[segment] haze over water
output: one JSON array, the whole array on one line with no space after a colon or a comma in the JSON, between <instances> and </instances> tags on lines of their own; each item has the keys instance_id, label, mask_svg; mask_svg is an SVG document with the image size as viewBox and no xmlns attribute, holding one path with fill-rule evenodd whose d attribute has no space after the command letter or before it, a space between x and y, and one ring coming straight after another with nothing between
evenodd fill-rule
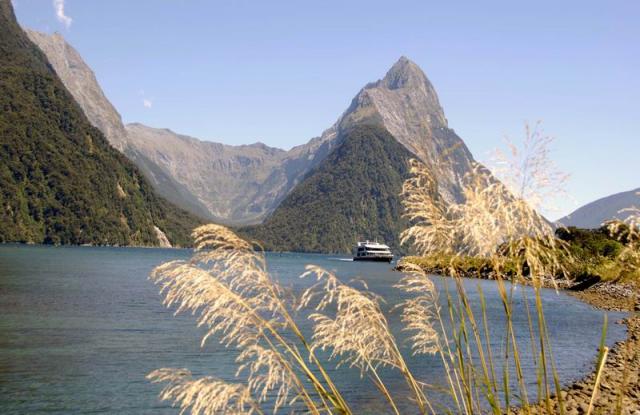
<instances>
[{"instance_id":1,"label":"haze over water","mask_svg":"<svg viewBox=\"0 0 640 415\"><path fill-rule=\"evenodd\" d=\"M23 246L0 245L0 406L5 414L78 414L82 413L127 414L178 413L165 403L157 401L160 386L151 384L144 378L150 371L162 367L189 368L196 375L215 375L230 381L234 379L236 353L213 342L201 349L199 343L203 331L196 328L192 316L172 317L172 311L163 308L157 288L146 278L152 268L167 260L189 258L189 250ZM604 313L561 293L544 289L543 298L549 332L561 380L565 383L587 373L595 356ZM356 263L332 256L295 254L268 254L269 267L282 284L297 293L311 282L297 278L309 262L333 270L345 281L358 276L367 282L371 290L384 296L387 302L383 306L396 336L403 339L397 314L389 310L400 301L399 292L391 286L402 276L387 264ZM340 369L336 379L357 413L380 413L387 410L376 389L362 380L356 370ZM463 280L474 307L479 305L477 286L481 286L488 305L488 317L492 324L494 351L499 352L504 335L502 307L493 281ZM437 357L421 356L408 359L418 377L428 383L439 383L443 373ZM524 344L529 340L526 316L516 315L514 322ZM392 371L383 371L392 387L403 394L403 381ZM609 324L609 343L624 337L624 326ZM534 375L528 348L523 346L525 372ZM622 313L608 313L611 324L622 317ZM434 277L436 285L442 291L445 279ZM303 330L310 327L301 314ZM522 302L522 296L517 292L515 302ZM535 379L529 378L533 393ZM513 309L523 310L521 303Z\"/></svg>"}]
</instances>

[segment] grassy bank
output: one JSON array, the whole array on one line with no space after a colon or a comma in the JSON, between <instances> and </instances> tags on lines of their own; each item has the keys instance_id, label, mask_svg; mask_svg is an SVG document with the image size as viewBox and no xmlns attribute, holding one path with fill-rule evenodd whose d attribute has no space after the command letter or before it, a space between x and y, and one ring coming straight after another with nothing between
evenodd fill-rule
<instances>
[{"instance_id":1,"label":"grassy bank","mask_svg":"<svg viewBox=\"0 0 640 415\"><path fill-rule=\"evenodd\" d=\"M618 342L609 350L606 358L600 360L601 354L593 361L593 371L586 376L567 385L558 392L551 394L549 399L527 407L514 407L509 410L509 414L546 414L561 413L574 415L579 414L636 414L640 407L640 270L637 263L638 255L637 241L630 240L628 228L620 226L612 228L608 227L592 230L565 228L556 231L557 238L566 243L565 268L569 274L565 276L555 275L557 286L569 289L570 294L600 309L631 312L629 316L621 322L627 326L627 340ZM426 272L448 276L454 271L459 276L472 278L493 279L497 275L493 267L493 263L489 258L439 254L417 257L405 257L399 265L399 269L416 265ZM506 260L506 273L501 269L500 276L515 275L516 265ZM546 282L551 285L551 277Z\"/></svg>"},{"instance_id":2,"label":"grassy bank","mask_svg":"<svg viewBox=\"0 0 640 415\"><path fill-rule=\"evenodd\" d=\"M629 232L625 225L621 225L614 230L608 226L597 229L561 228L556 231L556 237L565 244L565 254L561 260L565 273L547 276L556 279L564 285L568 285L577 289L585 289L597 283L613 283L627 286L640 287L640 268L637 263L639 251L630 248ZM407 256L397 265L400 270L408 264L417 265L426 272L442 275L449 275L453 270L463 277L487 279L494 279L496 274L491 258L446 254L432 254L425 256ZM514 276L518 267L511 259L505 259L502 263L501 275Z\"/></svg>"}]
</instances>

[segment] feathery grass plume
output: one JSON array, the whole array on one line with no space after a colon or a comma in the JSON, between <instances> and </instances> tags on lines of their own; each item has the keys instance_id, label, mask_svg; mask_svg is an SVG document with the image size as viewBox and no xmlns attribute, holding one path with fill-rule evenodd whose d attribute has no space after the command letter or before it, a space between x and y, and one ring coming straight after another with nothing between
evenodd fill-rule
<instances>
[{"instance_id":1,"label":"feathery grass plume","mask_svg":"<svg viewBox=\"0 0 640 415\"><path fill-rule=\"evenodd\" d=\"M319 283L303 292L301 307L307 307L315 296L320 297L315 307L316 312L308 317L315 322L313 336L313 348L318 348L324 350L331 349L331 358L340 357L340 363L360 368L363 372L371 367L376 368L381 365L390 365L396 367L400 367L399 357L396 353L395 340L389 329L387 321L379 306L380 297L368 292L364 292L342 283L334 274L320 267L311 265L306 267L306 271L300 278L315 275ZM318 312L325 311L328 306L333 303L337 306L334 318Z\"/></svg>"},{"instance_id":2,"label":"feathery grass plume","mask_svg":"<svg viewBox=\"0 0 640 415\"><path fill-rule=\"evenodd\" d=\"M250 243L239 237L232 231L221 225L210 224L196 228L193 233L197 253L192 257L191 264L208 266L208 272L222 282L228 284L229 288L243 297L253 299L261 306L261 310L276 314L285 312L281 298L283 293L281 287L273 281L267 271L265 258L262 251L255 251Z\"/></svg>"},{"instance_id":3,"label":"feathery grass plume","mask_svg":"<svg viewBox=\"0 0 640 415\"><path fill-rule=\"evenodd\" d=\"M192 236L196 250L201 251L205 249L216 250L224 249L233 250L240 250L253 251L252 246L249 242L235 234L233 231L224 226L215 224L207 224L196 228L192 233Z\"/></svg>"},{"instance_id":4,"label":"feathery grass plume","mask_svg":"<svg viewBox=\"0 0 640 415\"><path fill-rule=\"evenodd\" d=\"M437 301L437 293L434 284L428 276L418 265L408 264L403 270L404 276L393 286L415 296L405 300L397 306L402 310L402 321L405 325L404 330L415 333L409 339L411 343L413 354L435 354L441 350L439 343L438 333L434 327L434 320L438 318L439 312L439 307Z\"/></svg>"},{"instance_id":5,"label":"feathery grass plume","mask_svg":"<svg viewBox=\"0 0 640 415\"><path fill-rule=\"evenodd\" d=\"M424 256L451 258L448 269L455 282L456 294L455 300L447 290L450 330L442 326L439 350L449 374L448 383L459 412L472 413L485 411L483 400L495 415L504 412L503 401L508 407L517 397L523 407L529 408L528 394L512 317L516 311L513 307L514 285L505 285L504 279L528 280L535 287L535 321L525 300L525 312L529 321L531 348L537 370L539 397L549 403L551 393L547 378L552 375L557 390L559 385L545 323L539 289L543 286L545 277L565 275L570 258L566 244L556 239L553 228L535 209L548 202L549 197L558 194L567 176L557 171L549 158L549 149L552 139L544 135L537 124L533 130L527 126L523 150L510 143L511 159L498 152L498 169L491 171L477 163L462 180L464 201L446 204L438 191L438 169L413 160L410 165L413 177L405 182L403 189L403 202L407 217L413 225L401 235L402 242L412 242L417 252ZM462 274L458 268L468 256L483 258L491 264L492 274L497 281L506 319L506 339L503 348L503 375L501 380L496 373L494 360L497 355L491 348L489 324L483 305L481 319L476 316L460 278ZM431 327L413 313L414 302L406 302L403 314L406 322L425 338L432 339ZM413 274L410 284L398 285L409 294L425 279L405 262L404 267ZM517 390L512 390L509 372L510 362L515 369ZM428 294L421 300L426 304L434 299ZM436 313L442 323L438 308L432 308Z\"/></svg>"},{"instance_id":6,"label":"feathery grass plume","mask_svg":"<svg viewBox=\"0 0 640 415\"><path fill-rule=\"evenodd\" d=\"M156 268L150 278L161 287L161 292L164 296L164 303L168 308L177 305L175 314L187 311L198 315L197 320L198 327L206 327L207 331L201 342L203 347L208 338L216 334L221 334L220 342L228 346L239 346L255 343L264 329L263 322L260 313L272 311L262 302L260 297L244 298L230 288L227 284L213 277L209 272L198 267L193 264L182 261L172 261Z\"/></svg>"},{"instance_id":7,"label":"feathery grass plume","mask_svg":"<svg viewBox=\"0 0 640 415\"><path fill-rule=\"evenodd\" d=\"M461 235L457 238L462 242L455 250L456 254L463 255L487 257L493 255L497 246L504 243L509 235L508 223L506 219L508 213L507 204L511 201L503 185L495 180L484 167L476 163L463 179L463 192L465 203L450 204L449 209L457 220L456 231Z\"/></svg>"},{"instance_id":8,"label":"feathery grass plume","mask_svg":"<svg viewBox=\"0 0 640 415\"><path fill-rule=\"evenodd\" d=\"M252 344L244 349L238 357L237 362L241 364L238 368L236 375L237 376L248 370L248 388L256 394L259 401L263 402L267 400L270 391L276 391L276 395L273 410L274 414L281 407L286 404L293 404L298 397L297 393L290 401L289 397L297 386L292 375L293 371L282 355L271 349L264 348L258 344Z\"/></svg>"},{"instance_id":9,"label":"feathery grass plume","mask_svg":"<svg viewBox=\"0 0 640 415\"><path fill-rule=\"evenodd\" d=\"M551 146L556 139L544 133L541 122L537 121L533 126L525 123L525 136L520 146L508 138L505 139L508 151L506 152L496 148L490 163L491 169L498 179L510 189L511 193L524 200L535 210L555 210L554 201L567 196L565 187L570 175L561 171L550 158Z\"/></svg>"},{"instance_id":10,"label":"feathery grass plume","mask_svg":"<svg viewBox=\"0 0 640 415\"><path fill-rule=\"evenodd\" d=\"M623 209L617 212L626 216L625 220L613 220L609 221L604 224L610 234L623 244L623 248L617 258L617 262L621 267L621 276L634 281L640 281L640 208L636 206Z\"/></svg>"},{"instance_id":11,"label":"feathery grass plume","mask_svg":"<svg viewBox=\"0 0 640 415\"><path fill-rule=\"evenodd\" d=\"M566 250L562 242L556 239L551 225L522 198L514 194L482 165L476 163L463 180L464 202L446 204L437 192L437 179L433 170L418 161L411 160L412 178L406 181L403 190L403 203L407 217L413 225L401 234L402 243L412 242L415 249L423 256L432 254L461 256L465 255L490 258L498 271L507 263L516 265L517 274L521 277L528 276L535 282L544 276L553 276L563 272L566 259ZM452 272L456 272L456 262L452 262ZM565 262L560 261L560 253L564 254Z\"/></svg>"},{"instance_id":12,"label":"feathery grass plume","mask_svg":"<svg viewBox=\"0 0 640 415\"><path fill-rule=\"evenodd\" d=\"M640 248L640 207L636 206L631 206L631 207L623 209L620 212L628 215L624 222L628 227L627 244L634 248ZM640 197L640 192L637 192L636 195Z\"/></svg>"},{"instance_id":13,"label":"feathery grass plume","mask_svg":"<svg viewBox=\"0 0 640 415\"><path fill-rule=\"evenodd\" d=\"M251 396L249 389L245 385L228 383L212 377L193 378L190 371L183 369L156 369L146 377L154 383L168 383L161 391L160 398L171 402L180 408L180 415L189 410L193 415L242 414L250 415L262 413L257 403Z\"/></svg>"},{"instance_id":14,"label":"feathery grass plume","mask_svg":"<svg viewBox=\"0 0 640 415\"><path fill-rule=\"evenodd\" d=\"M319 414L321 409L329 413L350 413L348 406L314 354L291 315L281 287L267 272L264 253L253 249L254 245L240 238L227 228L217 225L206 225L195 229L193 235L196 245L196 251L190 261L172 261L157 267L150 277L160 288L166 307L176 307L176 313L189 312L197 316L197 324L207 329L201 343L202 347L210 337L216 337L224 346L240 349L238 376L245 375L247 389L258 404L270 402L274 413L282 406L299 402L314 414ZM176 398L184 398L188 395L180 394ZM286 331L294 336L285 336Z\"/></svg>"},{"instance_id":15,"label":"feathery grass plume","mask_svg":"<svg viewBox=\"0 0 640 415\"><path fill-rule=\"evenodd\" d=\"M202 346L210 336L219 335L219 341L227 346L234 346L243 349L239 358L249 369L248 381L249 389L256 391L262 401L266 399L266 390L279 386L274 411L286 401L291 389L291 378L283 374L282 365L273 355L259 345L260 341L267 341L265 330L275 332L275 327L282 326L283 318L278 315L282 304L278 301L279 287L271 282L266 272L263 256L254 252L251 245L226 228L218 225L205 225L194 230L193 235L197 251L191 261L174 261L161 265L154 270L150 278L161 287L165 305L169 307L177 305L176 314L185 311L198 315L197 320L198 325L208 329L202 340ZM277 349L270 352L280 353ZM226 389L217 392L231 391Z\"/></svg>"},{"instance_id":16,"label":"feathery grass plume","mask_svg":"<svg viewBox=\"0 0 640 415\"><path fill-rule=\"evenodd\" d=\"M429 410L433 413L433 409L422 388L409 369L389 328L388 322L379 305L382 298L368 291L362 291L343 283L332 273L318 266L308 265L301 277L315 276L318 282L303 293L299 307L309 307L313 301L317 301L315 308L316 312L308 317L315 323L313 329L313 349L331 350L330 359L339 358L338 366L343 364L360 369L361 375L367 374L371 375L372 380L388 401L395 413L400 414L395 400L378 373L379 366L388 366L398 369L411 389L422 414ZM331 317L322 313L332 304L336 307L335 315Z\"/></svg>"},{"instance_id":17,"label":"feathery grass plume","mask_svg":"<svg viewBox=\"0 0 640 415\"><path fill-rule=\"evenodd\" d=\"M568 268L574 262L566 243L556 238L554 228L538 211L542 209L552 212L555 208L554 201L566 195L565 186L569 176L558 169L550 157L550 147L554 141L553 137L544 134L539 121L532 128L526 123L525 128L525 136L521 148L507 139L510 156L500 151L496 151L492 163L492 169L513 199L506 205L505 224L511 236L503 248L506 256L516 260L518 276L528 275L534 285L541 286L543 278L549 277L552 284L556 287L556 276L569 277Z\"/></svg>"},{"instance_id":18,"label":"feathery grass plume","mask_svg":"<svg viewBox=\"0 0 640 415\"><path fill-rule=\"evenodd\" d=\"M457 234L457 219L451 213L438 190L438 183L431 171L422 162L412 158L409 163L411 177L404 182L401 195L406 216L413 225L400 234L401 244L411 243L418 252L434 252L453 253L458 242L456 238Z\"/></svg>"},{"instance_id":19,"label":"feathery grass plume","mask_svg":"<svg viewBox=\"0 0 640 415\"><path fill-rule=\"evenodd\" d=\"M506 206L504 222L511 236L506 247L506 255L520 260L519 274L527 273L534 283L540 283L542 277L551 277L551 281L555 284L554 275L568 277L567 266L572 260L566 244L556 238L553 227L538 211L542 209L549 211L555 210L555 201L566 196L565 186L569 176L558 169L550 156L554 138L544 133L539 121L532 127L525 123L525 137L520 147L507 138L508 154L496 149L491 165L491 170L500 181L508 192L508 198L513 198Z\"/></svg>"}]
</instances>

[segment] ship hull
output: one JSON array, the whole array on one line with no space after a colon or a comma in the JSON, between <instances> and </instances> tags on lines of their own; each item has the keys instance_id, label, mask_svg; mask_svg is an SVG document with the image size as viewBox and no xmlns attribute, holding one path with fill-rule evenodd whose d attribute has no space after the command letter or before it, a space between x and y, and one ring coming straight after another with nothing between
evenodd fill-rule
<instances>
[{"instance_id":1,"label":"ship hull","mask_svg":"<svg viewBox=\"0 0 640 415\"><path fill-rule=\"evenodd\" d=\"M354 262L355 261L359 261L380 262L384 262L391 263L391 262L393 258L391 257L377 257L369 256L367 257L353 257Z\"/></svg>"}]
</instances>

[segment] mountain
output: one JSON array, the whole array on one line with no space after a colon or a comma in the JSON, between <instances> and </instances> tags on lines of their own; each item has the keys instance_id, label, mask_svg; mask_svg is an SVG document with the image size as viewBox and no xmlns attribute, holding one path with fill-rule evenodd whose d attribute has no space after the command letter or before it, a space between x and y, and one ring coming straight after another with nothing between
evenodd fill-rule
<instances>
[{"instance_id":1,"label":"mountain","mask_svg":"<svg viewBox=\"0 0 640 415\"><path fill-rule=\"evenodd\" d=\"M175 180L170 173L158 168L154 163L148 160L133 147L128 144L128 134L120 115L101 89L95 75L76 50L66 42L63 36L57 33L50 35L27 29L25 31L29 37L45 54L59 77L78 103L91 123L102 131L113 147L128 155L151 182L160 196L200 217L207 218L211 217L207 208L188 190L180 183Z\"/></svg>"},{"instance_id":2,"label":"mountain","mask_svg":"<svg viewBox=\"0 0 640 415\"><path fill-rule=\"evenodd\" d=\"M17 23L10 1L1 0L0 6L0 128L0 242L16 241L37 243L135 245L166 245L168 241L179 246L190 242L190 230L199 223L198 219L155 195L151 186L128 159L110 145L100 130L91 125L81 108L59 78L45 55L29 39ZM88 97L89 102L96 97Z\"/></svg>"},{"instance_id":3,"label":"mountain","mask_svg":"<svg viewBox=\"0 0 640 415\"><path fill-rule=\"evenodd\" d=\"M436 171L442 196L450 202L463 200L461 180L471 170L474 160L463 141L450 129L434 88L419 67L403 56L387 73L383 79L367 85L356 95L350 106L330 130L331 136L323 135L327 141L333 143L332 150L326 158L306 173L301 181L262 224L241 229L242 234L260 241L269 250L349 253L357 240L377 238L386 242L397 252L403 248L399 246L398 234L405 226L399 196L403 182L407 177L407 162L411 157L420 159Z\"/></svg>"},{"instance_id":4,"label":"mountain","mask_svg":"<svg viewBox=\"0 0 640 415\"><path fill-rule=\"evenodd\" d=\"M358 162L372 156L380 157L369 161L376 165L394 160L416 157L437 171L441 192L447 201L463 201L461 179L472 169L473 158L463 141L449 126L435 89L421 69L406 57L401 57L380 80L368 84L361 89L335 123L318 137L288 151L268 147L261 143L239 146L219 144L136 123L123 126L120 117L104 96L91 70L59 35L30 34L31 36L50 57L55 68L83 108L92 123L103 131L112 144L135 162L160 195L183 208L214 221L238 226L256 224L242 229L245 234L258 238L271 249L344 252L349 250L355 239L380 237L393 245L397 243L397 231L402 223L397 197L399 192L398 177L404 178L405 165L379 170L385 174L364 176L365 172L357 170ZM367 211L359 210L361 219L354 212L360 196L348 192L360 192L382 198L382 206L373 201ZM380 152L373 155L364 153L372 150L363 137L368 137ZM335 194L321 184L328 181L336 185ZM333 241L327 235L337 235L337 229L342 230L339 240ZM396 146L380 143L392 136ZM340 171L330 172L334 165L340 165ZM337 204L338 195L346 200ZM352 182L343 178L358 177ZM365 186L367 179L375 182ZM360 222L370 221L370 227Z\"/></svg>"},{"instance_id":5,"label":"mountain","mask_svg":"<svg viewBox=\"0 0 640 415\"><path fill-rule=\"evenodd\" d=\"M220 222L235 225L258 223L271 214L292 189L339 144L342 133L356 125L378 125L390 132L407 150L428 164L439 170L443 195L450 200L461 200L460 179L469 171L473 158L463 142L448 125L434 88L417 65L403 56L394 64L383 79L366 85L356 96L335 124L307 143L285 151L258 144L242 146L231 146L201 140L164 129L153 128L138 124L123 126L119 114L106 99L92 71L82 60L77 52L58 34L50 35L29 32L31 37L47 55L67 87L80 103L91 122L103 131L112 144L137 164L159 194L181 207L199 215Z\"/></svg>"},{"instance_id":6,"label":"mountain","mask_svg":"<svg viewBox=\"0 0 640 415\"><path fill-rule=\"evenodd\" d=\"M350 252L356 240L377 239L388 243L396 252L400 249L398 235L405 227L406 223L401 217L402 208L399 196L403 182L409 175L407 160L414 156L382 127L373 125L356 125L342 132L339 138L340 144L291 191L274 212L263 224L241 229L240 233L260 241L266 250L337 253Z\"/></svg>"},{"instance_id":7,"label":"mountain","mask_svg":"<svg viewBox=\"0 0 640 415\"><path fill-rule=\"evenodd\" d=\"M629 212L621 212L621 210L633 207L640 207L640 188L633 190L619 193L608 196L587 204L574 211L574 212L556 221L565 226L574 226L580 228L593 229L598 228L605 222L614 218L621 219L627 219Z\"/></svg>"},{"instance_id":8,"label":"mountain","mask_svg":"<svg viewBox=\"0 0 640 415\"><path fill-rule=\"evenodd\" d=\"M100 129L114 146L125 154L137 165L161 196L187 210L202 217L229 224L242 224L259 222L274 209L286 194L296 185L303 174L327 154L331 144L327 142L335 135L330 130L321 137L287 151L268 147L259 143L251 145L231 146L201 140L176 133L170 130L148 127L138 123L123 125L120 115L104 95L91 68L84 62L78 52L59 34L50 35L27 30L29 36L49 58L55 70L78 102L93 125Z\"/></svg>"},{"instance_id":9,"label":"mountain","mask_svg":"<svg viewBox=\"0 0 640 415\"><path fill-rule=\"evenodd\" d=\"M101 130L113 146L120 150L124 149L127 135L120 115L104 94L92 70L84 61L79 53L67 43L61 34L57 33L50 35L26 29L26 33L33 42L44 52L57 74L83 110L92 124Z\"/></svg>"},{"instance_id":10,"label":"mountain","mask_svg":"<svg viewBox=\"0 0 640 415\"><path fill-rule=\"evenodd\" d=\"M341 131L358 124L372 124L382 126L408 150L425 163L438 171L441 192L448 201L461 201L463 197L460 184L464 175L470 171L473 161L472 155L460 137L449 127L435 90L423 71L414 63L405 57L401 57L391 68L382 80L366 85L352 101L351 105L339 120L337 130Z\"/></svg>"},{"instance_id":11,"label":"mountain","mask_svg":"<svg viewBox=\"0 0 640 415\"><path fill-rule=\"evenodd\" d=\"M258 143L250 145L234 146L204 141L178 134L166 129L157 129L138 124L128 124L126 128L130 138L130 145L124 152L140 166L149 165L143 169L162 194L168 193L165 185L153 171L157 171L176 181L206 209L210 217L219 222L230 224L257 223L273 210L313 162L313 157L307 147L293 149L288 152Z\"/></svg>"}]
</instances>

